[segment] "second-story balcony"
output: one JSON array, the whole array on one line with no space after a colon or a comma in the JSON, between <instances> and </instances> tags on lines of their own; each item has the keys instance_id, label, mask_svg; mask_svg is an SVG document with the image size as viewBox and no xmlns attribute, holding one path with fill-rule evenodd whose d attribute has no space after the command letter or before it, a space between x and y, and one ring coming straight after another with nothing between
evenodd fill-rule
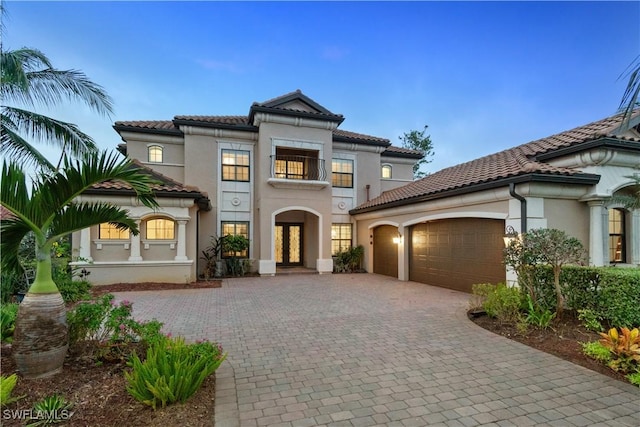
<instances>
[{"instance_id":1,"label":"second-story balcony","mask_svg":"<svg viewBox=\"0 0 640 427\"><path fill-rule=\"evenodd\" d=\"M319 189L326 187L331 184L327 180L327 176L324 159L320 159L312 156L275 154L271 156L271 174L268 183L278 188Z\"/></svg>"}]
</instances>

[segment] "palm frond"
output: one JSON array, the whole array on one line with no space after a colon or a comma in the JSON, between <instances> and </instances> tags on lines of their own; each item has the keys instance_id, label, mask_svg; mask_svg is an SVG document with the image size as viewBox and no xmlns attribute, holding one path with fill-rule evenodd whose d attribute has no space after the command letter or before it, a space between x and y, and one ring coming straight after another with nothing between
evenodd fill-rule
<instances>
[{"instance_id":1,"label":"palm frond","mask_svg":"<svg viewBox=\"0 0 640 427\"><path fill-rule=\"evenodd\" d=\"M55 70L46 56L40 51L36 49L23 48L18 50L2 51L1 56L2 83L0 90L3 99L31 106L38 104L51 107L64 100L69 100L84 103L99 114L109 116L113 113L113 102L102 86L91 81L83 72L76 70Z\"/></svg>"},{"instance_id":2,"label":"palm frond","mask_svg":"<svg viewBox=\"0 0 640 427\"><path fill-rule=\"evenodd\" d=\"M622 125L626 127L629 123L634 110L639 105L640 85L640 56L639 54L619 77L619 79L629 79L618 110L623 113Z\"/></svg>"},{"instance_id":3,"label":"palm frond","mask_svg":"<svg viewBox=\"0 0 640 427\"><path fill-rule=\"evenodd\" d=\"M20 135L14 131L15 125L4 114L0 114L1 127L0 138L0 149L3 153L6 159L19 161L23 166L36 166L43 169L47 169L53 171L54 167L42 153L34 147Z\"/></svg>"},{"instance_id":4,"label":"palm frond","mask_svg":"<svg viewBox=\"0 0 640 427\"><path fill-rule=\"evenodd\" d=\"M3 122L12 124L14 133L23 133L30 139L41 141L69 151L72 156L81 157L89 153L96 153L97 147L92 137L79 130L76 125L55 119L36 113L26 110L13 107L2 106Z\"/></svg>"},{"instance_id":5,"label":"palm frond","mask_svg":"<svg viewBox=\"0 0 640 427\"><path fill-rule=\"evenodd\" d=\"M83 183L83 191L93 185L106 181L120 182L129 186L136 194L141 203L148 207L154 208L158 205L152 190L152 186L160 183L150 175L137 166L128 158L120 159L117 153L109 154L104 152L97 156L87 156L81 160L65 159L60 180L57 184L64 188L69 186L63 182ZM81 193L76 193L71 197L75 197Z\"/></svg>"},{"instance_id":6,"label":"palm frond","mask_svg":"<svg viewBox=\"0 0 640 427\"><path fill-rule=\"evenodd\" d=\"M136 221L130 218L128 211L117 206L107 203L87 203L75 204L70 205L62 212L57 215L53 220L49 229L50 233L48 240L55 240L70 233L99 224L108 222L121 229L129 229L133 235L137 235L139 231Z\"/></svg>"},{"instance_id":7,"label":"palm frond","mask_svg":"<svg viewBox=\"0 0 640 427\"><path fill-rule=\"evenodd\" d=\"M0 94L4 100L24 101L25 94L29 92L29 82L28 73L40 69L53 67L45 55L38 49L22 48L16 50L2 51L0 54L0 75L2 79L2 83L0 86Z\"/></svg>"},{"instance_id":8,"label":"palm frond","mask_svg":"<svg viewBox=\"0 0 640 427\"><path fill-rule=\"evenodd\" d=\"M5 161L2 168L2 185L0 189L0 203L16 217L27 222L34 228L32 213L33 208L29 198L29 192L27 186L27 180L24 171L14 162L8 163ZM5 240L4 234L1 239Z\"/></svg>"},{"instance_id":9,"label":"palm frond","mask_svg":"<svg viewBox=\"0 0 640 427\"><path fill-rule=\"evenodd\" d=\"M0 252L2 253L1 262L2 269L6 269L6 271L20 271L21 267L18 254L19 252L20 245L23 239L31 230L27 224L27 223L18 218L14 218L10 219L2 219L0 222L0 231L2 238L0 241Z\"/></svg>"},{"instance_id":10,"label":"palm frond","mask_svg":"<svg viewBox=\"0 0 640 427\"><path fill-rule=\"evenodd\" d=\"M93 82L83 73L77 70L58 70L49 68L44 70L28 73L27 77L30 83L31 89L29 92L31 103L39 103L43 105L52 105L65 100L81 102L87 105L94 111L102 115L109 117L113 112L113 100L106 92L103 87Z\"/></svg>"}]
</instances>

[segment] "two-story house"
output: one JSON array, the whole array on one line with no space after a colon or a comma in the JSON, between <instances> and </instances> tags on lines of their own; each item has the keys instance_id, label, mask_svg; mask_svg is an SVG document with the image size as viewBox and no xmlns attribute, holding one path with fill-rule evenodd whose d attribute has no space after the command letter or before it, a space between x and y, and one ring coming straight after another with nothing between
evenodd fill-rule
<instances>
[{"instance_id":1,"label":"two-story house","mask_svg":"<svg viewBox=\"0 0 640 427\"><path fill-rule=\"evenodd\" d=\"M421 153L392 146L390 140L339 129L344 117L325 108L298 90L268 101L251 105L248 116L177 116L167 121L116 121L114 128L125 142L118 149L148 170L163 183L155 189L160 208L154 211L136 203L128 189L113 183L104 183L83 194L82 198L108 200L128 208L140 225L141 234L134 236L105 224L75 233L73 245L80 250L78 263L91 272L91 281L96 284L124 282L194 282L202 272L201 252L210 244L211 237L239 233L250 240L249 250L239 255L254 260L254 270L261 275L274 275L279 267L302 266L325 274L333 271L332 254L357 244L355 225L349 211L386 191L412 182L412 166L422 157Z\"/></svg>"}]
</instances>

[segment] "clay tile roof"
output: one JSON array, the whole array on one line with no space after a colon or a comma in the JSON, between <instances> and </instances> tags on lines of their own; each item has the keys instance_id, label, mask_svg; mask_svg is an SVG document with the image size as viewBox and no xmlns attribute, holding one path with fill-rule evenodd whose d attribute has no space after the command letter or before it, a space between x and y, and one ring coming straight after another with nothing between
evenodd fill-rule
<instances>
[{"instance_id":1,"label":"clay tile roof","mask_svg":"<svg viewBox=\"0 0 640 427\"><path fill-rule=\"evenodd\" d=\"M136 128L154 130L179 130L172 121L166 120L146 120L142 121L119 121L115 122L115 127L121 127Z\"/></svg>"},{"instance_id":2,"label":"clay tile roof","mask_svg":"<svg viewBox=\"0 0 640 427\"><path fill-rule=\"evenodd\" d=\"M196 187L182 184L164 175L145 166L137 160L131 160L135 166L143 170L160 183L152 186L153 191L160 197L189 197L198 198L207 197ZM107 192L116 192L128 193L132 191L131 187L124 183L117 181L106 181L101 183L93 185L91 189L86 192L88 194L97 194Z\"/></svg>"},{"instance_id":3,"label":"clay tile roof","mask_svg":"<svg viewBox=\"0 0 640 427\"><path fill-rule=\"evenodd\" d=\"M391 144L388 139L373 136L359 133L352 132L340 129L336 129L333 131L334 139L335 141L352 142L350 141L356 142L375 143L373 144L387 146Z\"/></svg>"},{"instance_id":4,"label":"clay tile roof","mask_svg":"<svg viewBox=\"0 0 640 427\"><path fill-rule=\"evenodd\" d=\"M608 137L635 143L640 142L640 139L615 135L615 131L620 124L621 115L617 115L509 149L444 169L401 187L384 192L379 196L355 208L352 213L371 210L375 208L384 208L386 204L410 203L411 200L472 186L527 174L543 174L569 176L579 175L582 171L561 167L556 167L542 161L538 161L535 157L556 151Z\"/></svg>"},{"instance_id":5,"label":"clay tile roof","mask_svg":"<svg viewBox=\"0 0 640 427\"><path fill-rule=\"evenodd\" d=\"M175 120L182 122L191 121L203 123L219 124L234 125L249 125L247 116L239 116L235 115L229 116L215 116L193 115L190 116L186 115L178 115L180 116L175 116Z\"/></svg>"}]
</instances>

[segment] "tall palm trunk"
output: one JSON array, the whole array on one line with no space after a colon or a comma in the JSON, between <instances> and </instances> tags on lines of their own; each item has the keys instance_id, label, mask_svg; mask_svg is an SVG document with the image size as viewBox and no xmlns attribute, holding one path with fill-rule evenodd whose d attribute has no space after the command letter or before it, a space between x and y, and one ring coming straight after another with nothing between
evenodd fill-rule
<instances>
[{"instance_id":1,"label":"tall palm trunk","mask_svg":"<svg viewBox=\"0 0 640 427\"><path fill-rule=\"evenodd\" d=\"M66 320L66 309L63 299L52 278L52 265L50 253L50 245L38 245L36 257L37 261L36 276L34 281L19 307L14 334L13 354L18 370L25 378L36 378L50 376L60 372L68 349L68 330Z\"/></svg>"}]
</instances>

